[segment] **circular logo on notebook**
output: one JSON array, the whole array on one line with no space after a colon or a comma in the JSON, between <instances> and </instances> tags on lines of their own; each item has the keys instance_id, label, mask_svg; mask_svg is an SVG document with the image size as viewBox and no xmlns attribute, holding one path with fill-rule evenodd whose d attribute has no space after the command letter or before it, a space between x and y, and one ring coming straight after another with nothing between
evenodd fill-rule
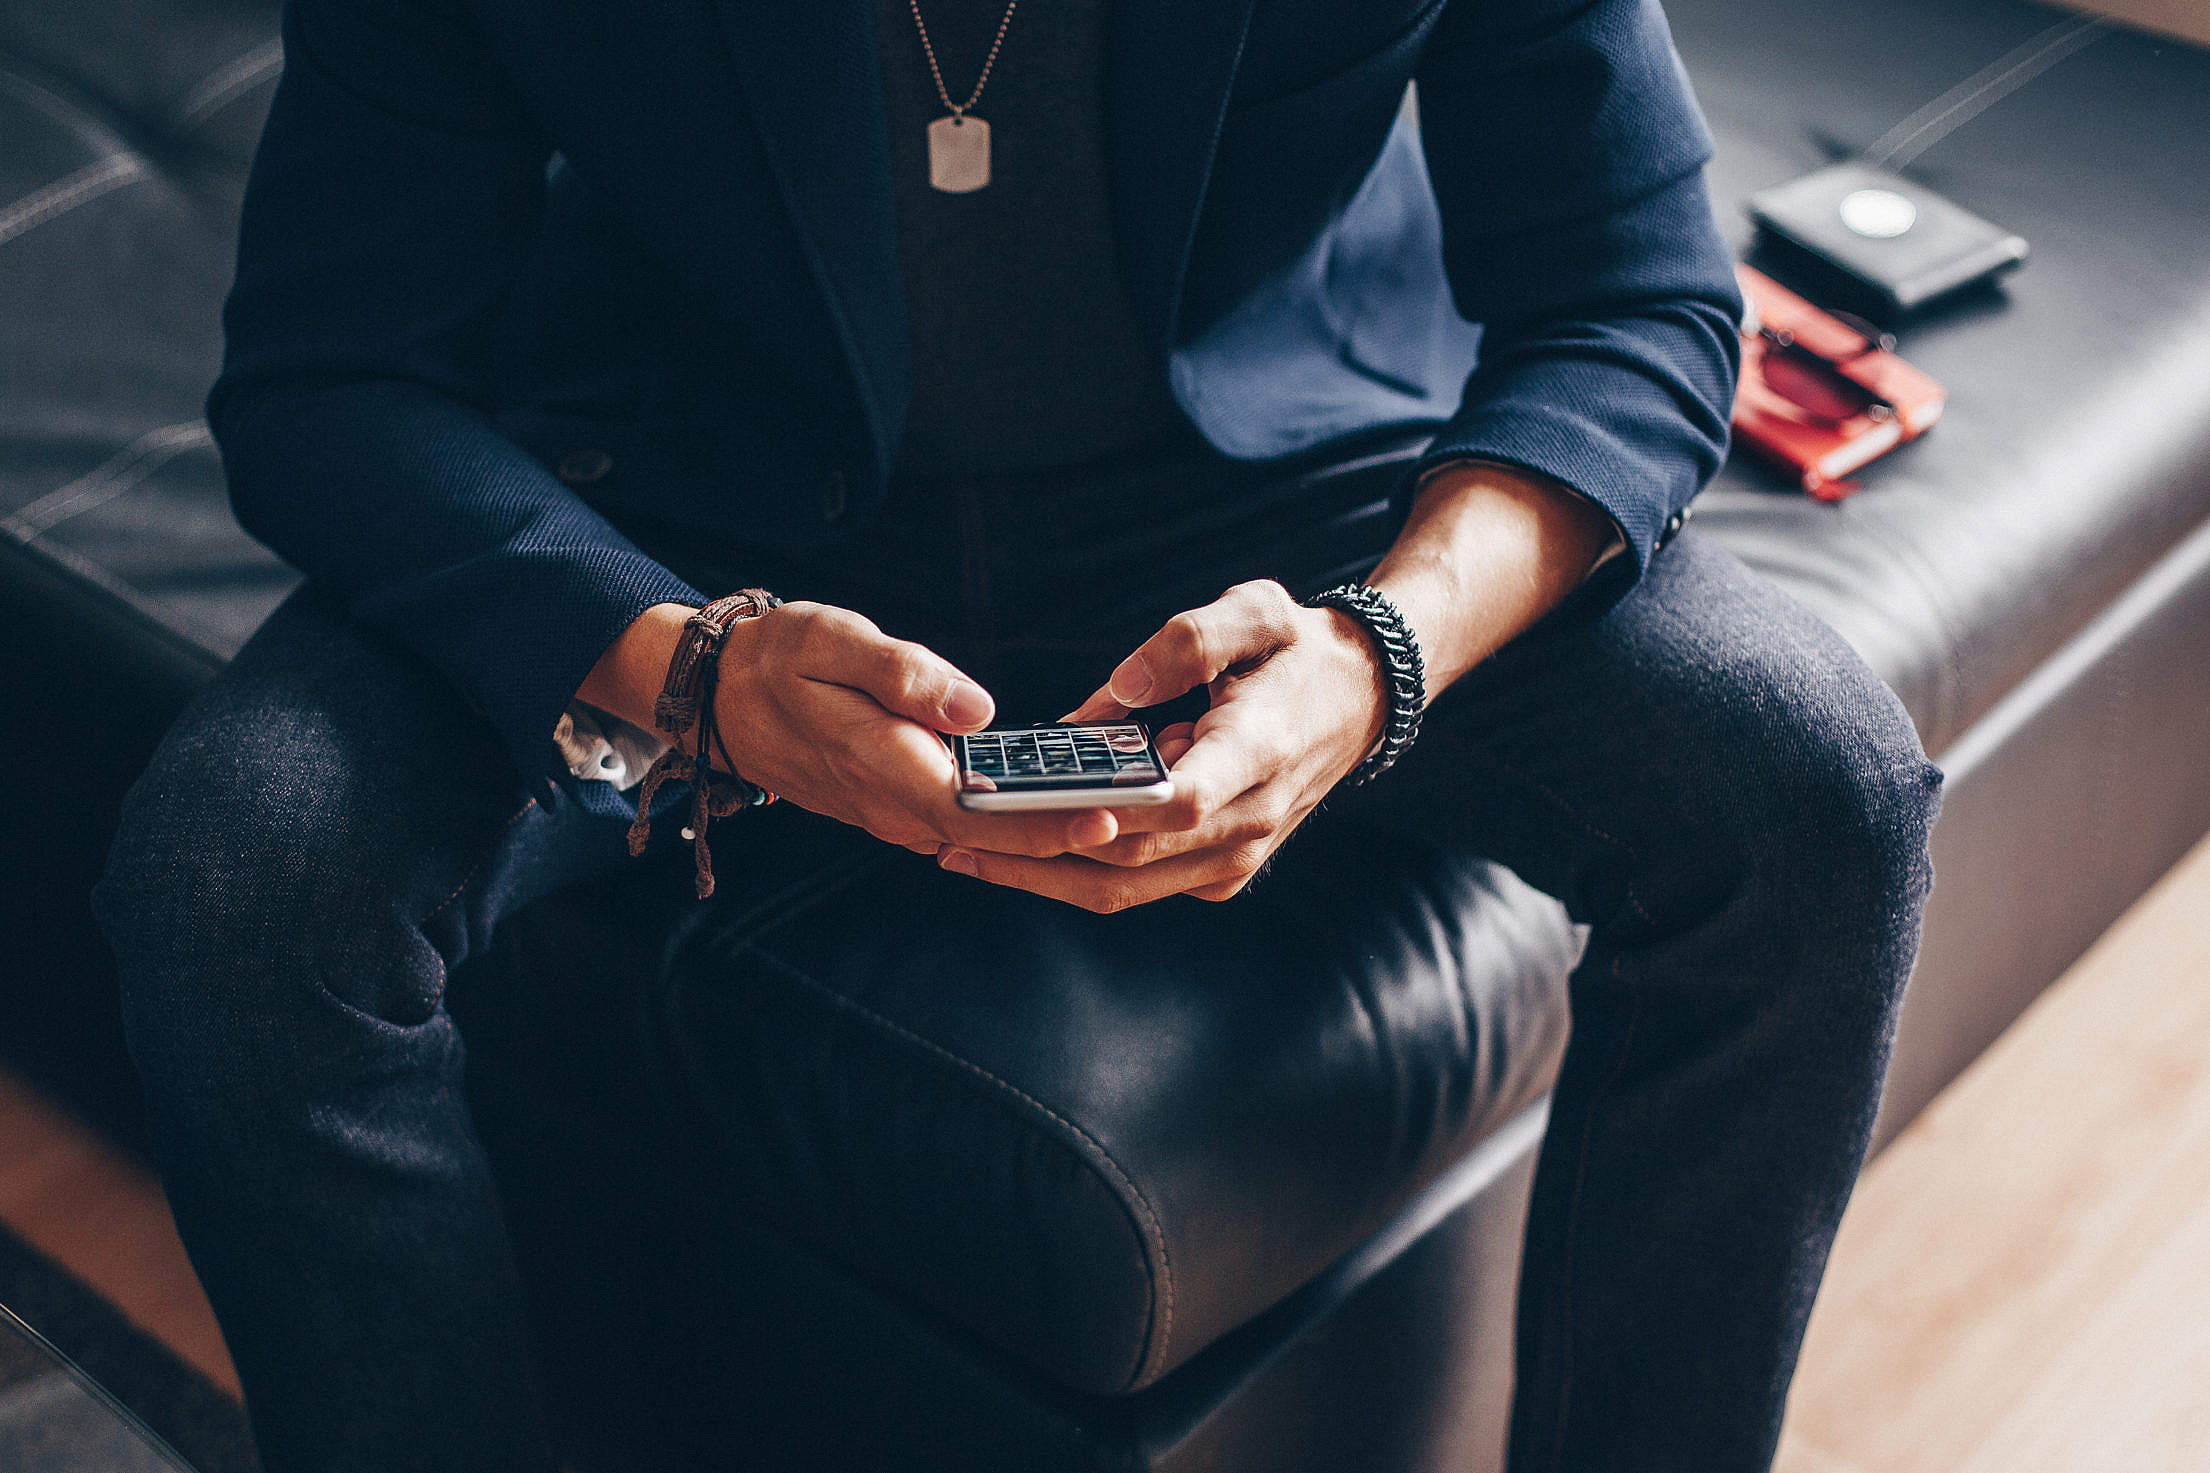
<instances>
[{"instance_id":1,"label":"circular logo on notebook","mask_svg":"<svg viewBox=\"0 0 2210 1473\"><path fill-rule=\"evenodd\" d=\"M1887 189L1869 188L1854 191L1843 198L1837 207L1844 226L1859 236L1874 239L1891 239L1906 233L1915 223L1917 211L1915 205L1903 195Z\"/></svg>"}]
</instances>

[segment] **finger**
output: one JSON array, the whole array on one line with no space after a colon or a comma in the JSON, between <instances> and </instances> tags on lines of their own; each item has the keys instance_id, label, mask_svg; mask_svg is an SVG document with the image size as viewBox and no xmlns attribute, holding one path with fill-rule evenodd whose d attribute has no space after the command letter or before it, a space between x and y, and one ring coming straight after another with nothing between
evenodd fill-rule
<instances>
[{"instance_id":1,"label":"finger","mask_svg":"<svg viewBox=\"0 0 2210 1473\"><path fill-rule=\"evenodd\" d=\"M1195 887L1186 892L1196 898L1212 902L1220 902L1230 899L1239 894L1257 878L1257 871L1247 874L1242 874L1215 884Z\"/></svg>"},{"instance_id":2,"label":"finger","mask_svg":"<svg viewBox=\"0 0 2210 1473\"><path fill-rule=\"evenodd\" d=\"M1140 816L1136 824L1121 824L1122 832L1115 840L1102 844L1077 844L1075 850L1093 858L1117 865L1149 864L1169 855L1215 844L1228 834L1219 821L1184 830L1144 828ZM1154 739L1162 761L1171 771L1195 742L1195 725L1184 721L1163 729Z\"/></svg>"},{"instance_id":3,"label":"finger","mask_svg":"<svg viewBox=\"0 0 2210 1473\"><path fill-rule=\"evenodd\" d=\"M1267 760L1230 705L1212 709L1192 727L1182 723L1167 730L1187 729L1191 734L1189 743L1171 761L1172 796L1163 804L1116 810L1122 834L1183 832L1198 843L1219 832L1213 825L1267 775Z\"/></svg>"},{"instance_id":4,"label":"finger","mask_svg":"<svg viewBox=\"0 0 2210 1473\"><path fill-rule=\"evenodd\" d=\"M984 847L1028 856L1047 856L1112 842L1120 830L1112 811L1100 808L1060 809L1026 812L993 812L968 809L960 804L957 766L945 741L935 732L905 719L877 714L888 735L855 745L849 755L849 784L883 791L931 841L930 853L945 843Z\"/></svg>"},{"instance_id":5,"label":"finger","mask_svg":"<svg viewBox=\"0 0 2210 1473\"><path fill-rule=\"evenodd\" d=\"M932 840L930 852L944 844L977 846L1036 858L1112 842L1120 830L1113 811L1097 808L1027 812L982 812L959 805L956 766L940 736L913 723L885 717L884 724L898 729L854 749L848 783L877 791L904 816L909 824Z\"/></svg>"},{"instance_id":6,"label":"finger","mask_svg":"<svg viewBox=\"0 0 2210 1473\"><path fill-rule=\"evenodd\" d=\"M809 637L818 644L807 672L818 679L861 689L889 711L940 731L971 731L986 726L996 711L992 697L973 679L923 645L886 636L871 621L845 610L824 610L816 616L818 632Z\"/></svg>"},{"instance_id":7,"label":"finger","mask_svg":"<svg viewBox=\"0 0 2210 1473\"><path fill-rule=\"evenodd\" d=\"M1154 740L1162 760L1171 770L1195 741L1195 727L1193 723L1184 722L1172 725L1158 732Z\"/></svg>"},{"instance_id":8,"label":"finger","mask_svg":"<svg viewBox=\"0 0 2210 1473\"><path fill-rule=\"evenodd\" d=\"M971 875L992 884L1025 890L1099 913L1112 913L1202 886L1220 885L1235 878L1236 856L1210 852L1189 854L1156 864L1134 869L1111 866L1076 855L1040 859L953 848L939 858L940 866L952 872Z\"/></svg>"},{"instance_id":9,"label":"finger","mask_svg":"<svg viewBox=\"0 0 2210 1473\"><path fill-rule=\"evenodd\" d=\"M1100 809L1004 814L974 813L957 806L955 767L939 735L910 721L877 712L874 725L846 753L841 789L862 794L858 820L872 833L934 857L947 843L979 845L1027 856L1051 856L1111 842L1119 831L1110 813Z\"/></svg>"},{"instance_id":10,"label":"finger","mask_svg":"<svg viewBox=\"0 0 2210 1473\"><path fill-rule=\"evenodd\" d=\"M954 806L938 826L945 844L956 847L978 848L1033 857L1046 857L1111 843L1121 830L1115 812L1104 808L1033 813L981 813Z\"/></svg>"},{"instance_id":11,"label":"finger","mask_svg":"<svg viewBox=\"0 0 2210 1473\"><path fill-rule=\"evenodd\" d=\"M878 713L872 721L853 721L836 767L835 787L849 795L870 831L917 849L932 851L940 839L930 815L945 793L956 788L957 770L939 735L907 719Z\"/></svg>"},{"instance_id":12,"label":"finger","mask_svg":"<svg viewBox=\"0 0 2210 1473\"><path fill-rule=\"evenodd\" d=\"M1212 682L1232 667L1267 655L1293 637L1296 604L1280 583L1262 580L1238 585L1204 608L1177 614L1115 669L1106 690L1119 705L1132 709L1159 704Z\"/></svg>"}]
</instances>

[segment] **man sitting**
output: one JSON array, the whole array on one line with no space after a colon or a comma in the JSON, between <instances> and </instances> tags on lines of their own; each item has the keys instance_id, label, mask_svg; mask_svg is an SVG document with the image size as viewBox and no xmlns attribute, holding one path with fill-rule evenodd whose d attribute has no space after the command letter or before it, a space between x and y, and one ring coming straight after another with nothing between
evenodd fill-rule
<instances>
[{"instance_id":1,"label":"man sitting","mask_svg":"<svg viewBox=\"0 0 2210 1473\"><path fill-rule=\"evenodd\" d=\"M130 801L98 903L123 967L127 1019L176 1216L230 1341L269 1470L550 1469L511 1252L467 1108L445 978L528 900L625 865L643 770L672 760L648 832L729 892L796 879L684 793L684 762L703 757L719 808L772 793L864 845L1145 927L1161 906L1232 900L1300 828L1355 822L1493 855L1590 926L1527 1229L1510 1459L1514 1471L1765 1468L1806 1315L1870 1130L1895 1006L1915 952L1938 784L1899 705L1833 632L1681 524L1723 453L1740 305L1701 177L1709 142L1649 0L1100 0L558 6L512 0L293 0L284 74L246 202L227 367L209 405L241 519L308 578L170 734ZM1161 807L986 815L961 809L941 733L979 730L999 709L1151 718L1176 794ZM951 906L911 946L959 948L969 921ZM1408 463L1369 453L1411 435L1430 442Z\"/></svg>"}]
</instances>

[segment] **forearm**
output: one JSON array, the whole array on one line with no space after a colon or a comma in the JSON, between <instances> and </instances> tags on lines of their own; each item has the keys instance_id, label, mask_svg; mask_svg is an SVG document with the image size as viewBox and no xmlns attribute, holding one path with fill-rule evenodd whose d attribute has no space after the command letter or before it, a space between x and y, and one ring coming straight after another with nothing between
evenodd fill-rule
<instances>
[{"instance_id":1,"label":"forearm","mask_svg":"<svg viewBox=\"0 0 2210 1473\"><path fill-rule=\"evenodd\" d=\"M1493 463L1471 462L1443 467L1428 478L1399 537L1368 581L1398 605L1421 644L1431 698L1545 615L1580 585L1616 534L1612 521L1595 503L1544 477Z\"/></svg>"},{"instance_id":2,"label":"forearm","mask_svg":"<svg viewBox=\"0 0 2210 1473\"><path fill-rule=\"evenodd\" d=\"M1732 252L1715 218L1702 168L1711 144L1669 40L1661 8L1648 0L1497 0L1444 5L1418 71L1421 132L1442 226L1445 265L1458 314L1484 329L1459 412L1440 430L1425 459L1436 466L1469 457L1529 468L1570 486L1601 506L1623 533L1624 577L1639 575L1677 515L1720 466L1739 363L1741 305Z\"/></svg>"}]
</instances>

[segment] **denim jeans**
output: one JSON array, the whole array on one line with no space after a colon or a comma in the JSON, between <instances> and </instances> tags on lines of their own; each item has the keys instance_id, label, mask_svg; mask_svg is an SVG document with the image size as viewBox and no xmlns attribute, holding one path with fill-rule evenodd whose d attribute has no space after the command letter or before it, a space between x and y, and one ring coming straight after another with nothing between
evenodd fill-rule
<instances>
[{"instance_id":1,"label":"denim jeans","mask_svg":"<svg viewBox=\"0 0 2210 1473\"><path fill-rule=\"evenodd\" d=\"M1570 986L1572 1033L1538 1166L1520 1292L1512 1473L1759 1470L1769 1465L1798 1345L1834 1231L1867 1146L1897 1002L1915 953L1939 785L1899 704L1833 631L1693 531L1677 538L1621 597L1579 596L1436 700L1420 743L1392 774L1323 811L1481 849L1562 901L1591 934ZM235 1355L269 1470L545 1470L552 1466L501 1208L462 1094L462 1041L443 1003L447 976L524 903L622 866L626 799L518 779L488 727L432 669L308 587L295 594L179 722L131 796L97 904L122 965L129 1040L146 1086L155 1150L184 1235ZM1371 565L1399 524L1386 465L1288 476L1223 466L1090 484L966 483L904 498L830 564L731 551L687 573L858 606L895 634L927 640L992 687L1009 719L1066 711L1167 615L1253 575L1314 589Z\"/></svg>"}]
</instances>

